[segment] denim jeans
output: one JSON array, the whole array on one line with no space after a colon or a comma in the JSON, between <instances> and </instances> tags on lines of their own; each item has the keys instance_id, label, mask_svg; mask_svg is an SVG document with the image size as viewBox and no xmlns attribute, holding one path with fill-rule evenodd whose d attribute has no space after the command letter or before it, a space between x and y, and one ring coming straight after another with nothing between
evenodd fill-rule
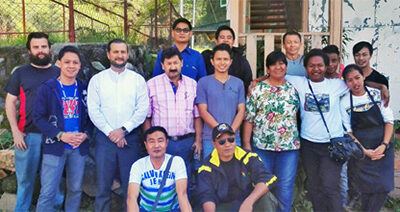
<instances>
[{"instance_id":1,"label":"denim jeans","mask_svg":"<svg viewBox=\"0 0 400 212\"><path fill-rule=\"evenodd\" d=\"M104 133L98 130L95 136L96 145L95 149L96 171L97 181L96 188L95 211L110 211L111 203L111 188L116 172L119 171L119 174L123 191L123 197L124 209L126 212L126 201L130 170L133 163L140 157L142 149L140 142L144 142L140 140L136 129L124 137L129 145L119 149L116 144L111 141Z\"/></svg>"},{"instance_id":2,"label":"denim jeans","mask_svg":"<svg viewBox=\"0 0 400 212\"><path fill-rule=\"evenodd\" d=\"M214 149L214 145L213 147L212 142L214 141L210 140L203 140L203 154L202 158L204 159L205 158L209 155L211 154ZM241 146L241 141L240 136L236 136L236 144L237 146Z\"/></svg>"},{"instance_id":3,"label":"denim jeans","mask_svg":"<svg viewBox=\"0 0 400 212\"><path fill-rule=\"evenodd\" d=\"M35 180L39 165L40 161L41 147L41 134L37 133L28 133L24 139L24 140L28 148L24 151L15 148L15 165L17 181L17 193L15 211L28 211L31 205L32 198Z\"/></svg>"},{"instance_id":4,"label":"denim jeans","mask_svg":"<svg viewBox=\"0 0 400 212\"><path fill-rule=\"evenodd\" d=\"M59 156L48 154L43 155L41 175L41 189L36 210L39 211L55 211L54 206L54 202L56 198L56 194L59 187L63 172L65 166L66 174L66 181L67 191L65 203L65 212L74 211L79 211L82 192L81 187L84 172L86 156L81 156L79 149L64 149L63 155Z\"/></svg>"},{"instance_id":5,"label":"denim jeans","mask_svg":"<svg viewBox=\"0 0 400 212\"><path fill-rule=\"evenodd\" d=\"M293 195L294 183L296 176L297 165L298 161L299 152L298 150L286 151L279 152L273 151L262 150L252 146L253 152L258 154L266 168L268 172L274 174L277 178L277 182L272 191L277 199L281 204L282 208L278 207L275 211L281 211L290 212L293 199Z\"/></svg>"}]
</instances>

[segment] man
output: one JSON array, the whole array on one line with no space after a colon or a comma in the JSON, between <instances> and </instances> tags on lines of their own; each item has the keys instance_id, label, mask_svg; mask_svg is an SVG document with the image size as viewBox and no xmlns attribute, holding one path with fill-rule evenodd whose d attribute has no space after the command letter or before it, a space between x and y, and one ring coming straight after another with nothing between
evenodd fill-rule
<instances>
[{"instance_id":1,"label":"man","mask_svg":"<svg viewBox=\"0 0 400 212\"><path fill-rule=\"evenodd\" d=\"M252 80L252 71L248 61L245 57L243 57L242 51L238 48L233 46L235 39L235 34L232 28L226 25L221 25L217 30L215 34L215 41L216 45L224 43L229 45L232 50L232 63L229 69L228 73L233 76L237 77L243 81L245 89L245 93L247 93L248 86L249 86ZM207 75L210 75L214 73L214 68L211 63L211 58L212 50L205 50L202 53L206 65Z\"/></svg>"},{"instance_id":2,"label":"man","mask_svg":"<svg viewBox=\"0 0 400 212\"><path fill-rule=\"evenodd\" d=\"M178 49L171 47L163 51L161 55L162 67L165 73L152 78L147 83L150 102L150 109L143 128L146 130L152 126L161 126L167 129L171 137L167 148L167 152L172 155L178 155L184 159L188 172L188 178L190 183L192 147L194 148L194 153L200 156L202 147L201 137L202 125L197 106L195 104L196 92L197 84L195 80L181 74L182 65L183 65L182 57Z\"/></svg>"},{"instance_id":3,"label":"man","mask_svg":"<svg viewBox=\"0 0 400 212\"><path fill-rule=\"evenodd\" d=\"M256 201L268 192L268 188L277 178L267 172L261 160L256 153L248 152L236 146L236 139L234 131L228 124L223 123L216 126L212 131L214 151L203 161L203 165L199 169L198 189L199 195L199 200L202 207L205 212L222 211L253 211ZM257 208L256 206L255 211L268 211L264 208ZM262 203L264 199L257 202Z\"/></svg>"},{"instance_id":4,"label":"man","mask_svg":"<svg viewBox=\"0 0 400 212\"><path fill-rule=\"evenodd\" d=\"M95 211L109 211L111 200L111 188L113 181L114 175L119 166L119 174L124 194L124 202L126 199L126 194L129 177L129 170L134 161L139 158L141 148L138 133L138 128L144 121L148 112L149 102L145 81L143 77L133 71L129 70L125 68L129 56L128 46L125 41L118 39L114 39L109 42L107 46L107 56L110 61L111 67L93 76L89 83L88 90L88 110L90 118L98 130L95 136L96 146L95 152L97 179L95 206Z\"/></svg>"},{"instance_id":5,"label":"man","mask_svg":"<svg viewBox=\"0 0 400 212\"><path fill-rule=\"evenodd\" d=\"M178 49L182 56L183 60L182 74L187 76L197 81L202 77L206 75L206 71L204 61L202 55L197 51L189 48L189 42L192 35L192 25L187 19L183 18L178 18L180 19L175 20L172 26L173 31L172 36L174 40L174 48ZM161 63L161 55L163 51L162 50L158 53L154 68L152 76L154 77L163 73L164 73Z\"/></svg>"},{"instance_id":6,"label":"man","mask_svg":"<svg viewBox=\"0 0 400 212\"><path fill-rule=\"evenodd\" d=\"M356 66L357 65L361 68L364 74L365 80L366 81L371 81L377 83L386 85L387 88L389 88L389 84L387 78L383 75L381 74L371 67L370 62L373 52L373 48L371 44L365 41L362 41L353 46L353 55Z\"/></svg>"},{"instance_id":7,"label":"man","mask_svg":"<svg viewBox=\"0 0 400 212\"><path fill-rule=\"evenodd\" d=\"M325 73L325 77L329 79L338 78L342 77L341 76L341 71L339 67L340 67L341 62L340 53L338 47L335 45L329 45L323 48L324 53L328 56L329 60L329 66L327 66L327 69Z\"/></svg>"},{"instance_id":8,"label":"man","mask_svg":"<svg viewBox=\"0 0 400 212\"><path fill-rule=\"evenodd\" d=\"M301 40L301 36L298 32L292 31L288 31L290 32L286 32L283 36L283 49L285 49L285 52L288 63L287 68L287 75L306 76L306 71L303 64L303 56L299 54L300 49L302 45Z\"/></svg>"},{"instance_id":9,"label":"man","mask_svg":"<svg viewBox=\"0 0 400 212\"><path fill-rule=\"evenodd\" d=\"M129 212L148 211L152 211L153 204L155 204L156 197L162 181L163 175L168 174L156 208L157 211L179 211L188 212L192 210L186 191L187 185L187 178L185 166L183 159L178 156L173 157L169 154L166 154L166 149L169 144L167 132L163 127L157 126L153 126L144 133L145 140L144 144L149 155L136 161L132 166L130 174L127 204ZM171 161L170 170L166 174L166 167L170 159ZM140 210L137 202L140 193Z\"/></svg>"},{"instance_id":10,"label":"man","mask_svg":"<svg viewBox=\"0 0 400 212\"><path fill-rule=\"evenodd\" d=\"M7 92L5 103L6 114L10 125L13 137L15 149L15 165L17 181L17 193L15 211L28 211L31 205L35 179L40 160L41 150L41 135L39 130L33 125L32 114L35 96L38 88L44 82L59 75L59 69L55 66L51 65L51 56L50 49L51 45L46 34L38 32L28 34L28 39L26 44L29 54L30 64L22 66L14 71L4 90ZM16 108L18 97L20 101L19 112L19 120L17 123L17 110Z\"/></svg>"},{"instance_id":11,"label":"man","mask_svg":"<svg viewBox=\"0 0 400 212\"><path fill-rule=\"evenodd\" d=\"M245 95L243 83L241 80L228 74L228 70L232 62L231 49L227 44L221 44L214 47L211 62L214 67L215 71L213 75L206 76L199 80L197 91L196 104L198 105L201 118L204 120L205 124L203 131L203 156L205 157L212 152L213 148L211 137L211 130L220 123L230 123L236 133L237 139L237 144L240 145L240 126L244 118L245 108Z\"/></svg>"},{"instance_id":12,"label":"man","mask_svg":"<svg viewBox=\"0 0 400 212\"><path fill-rule=\"evenodd\" d=\"M65 204L65 211L79 211L82 191L81 186L84 173L86 155L89 153L89 143L86 139L88 135L90 121L88 120L86 104L86 84L76 78L81 66L80 54L77 48L73 46L66 46L59 51L57 63L61 70L59 79L51 79L40 86L35 100L34 111L34 123L43 134L43 156L41 170L41 190L36 209L38 211L53 211L53 204L65 167L67 182L67 192Z\"/></svg>"}]
</instances>

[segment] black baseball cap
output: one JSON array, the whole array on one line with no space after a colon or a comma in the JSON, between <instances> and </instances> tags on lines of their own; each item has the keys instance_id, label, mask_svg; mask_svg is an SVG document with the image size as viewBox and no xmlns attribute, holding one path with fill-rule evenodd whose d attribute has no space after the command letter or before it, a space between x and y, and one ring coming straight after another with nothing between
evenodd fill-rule
<instances>
[{"instance_id":1,"label":"black baseball cap","mask_svg":"<svg viewBox=\"0 0 400 212\"><path fill-rule=\"evenodd\" d=\"M223 133L226 133L235 134L233 130L230 125L229 125L225 123L220 123L220 124L213 128L212 135L213 141L214 141L220 137Z\"/></svg>"}]
</instances>

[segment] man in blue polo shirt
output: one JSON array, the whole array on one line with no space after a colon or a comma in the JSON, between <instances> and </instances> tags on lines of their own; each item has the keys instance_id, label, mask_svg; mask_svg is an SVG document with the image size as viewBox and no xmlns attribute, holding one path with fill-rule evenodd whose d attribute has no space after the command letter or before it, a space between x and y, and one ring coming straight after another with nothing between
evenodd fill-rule
<instances>
[{"instance_id":1,"label":"man in blue polo shirt","mask_svg":"<svg viewBox=\"0 0 400 212\"><path fill-rule=\"evenodd\" d=\"M189 42L192 35L192 25L187 19L183 18L179 18L174 22L172 27L173 29L172 35L174 40L174 47L178 49L182 56L183 60L183 65L181 73L186 76L198 81L201 77L206 76L206 70L204 61L202 55L197 51L189 48ZM161 64L161 59L162 49L158 54L153 71L152 78L165 72L163 71Z\"/></svg>"}]
</instances>

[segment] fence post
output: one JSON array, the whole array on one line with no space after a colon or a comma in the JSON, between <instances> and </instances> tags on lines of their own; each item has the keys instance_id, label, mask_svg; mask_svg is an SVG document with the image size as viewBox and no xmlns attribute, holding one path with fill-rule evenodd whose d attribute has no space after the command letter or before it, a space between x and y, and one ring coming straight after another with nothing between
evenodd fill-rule
<instances>
[{"instance_id":1,"label":"fence post","mask_svg":"<svg viewBox=\"0 0 400 212\"><path fill-rule=\"evenodd\" d=\"M154 23L155 37L155 46L158 47L158 16L157 18L158 14L158 4L157 0L154 0L155 4L155 19Z\"/></svg>"},{"instance_id":2,"label":"fence post","mask_svg":"<svg viewBox=\"0 0 400 212\"><path fill-rule=\"evenodd\" d=\"M73 43L74 41L75 43L75 33L74 16L74 11L73 0L69 0L68 2L69 6L69 42Z\"/></svg>"},{"instance_id":3,"label":"fence post","mask_svg":"<svg viewBox=\"0 0 400 212\"><path fill-rule=\"evenodd\" d=\"M127 0L124 0L124 37L126 41L127 39L129 34L128 17L127 9L128 5L127 4Z\"/></svg>"},{"instance_id":4,"label":"fence post","mask_svg":"<svg viewBox=\"0 0 400 212\"><path fill-rule=\"evenodd\" d=\"M23 19L23 32L25 36L26 34L26 21L25 6L25 0L22 0L22 5Z\"/></svg>"}]
</instances>

